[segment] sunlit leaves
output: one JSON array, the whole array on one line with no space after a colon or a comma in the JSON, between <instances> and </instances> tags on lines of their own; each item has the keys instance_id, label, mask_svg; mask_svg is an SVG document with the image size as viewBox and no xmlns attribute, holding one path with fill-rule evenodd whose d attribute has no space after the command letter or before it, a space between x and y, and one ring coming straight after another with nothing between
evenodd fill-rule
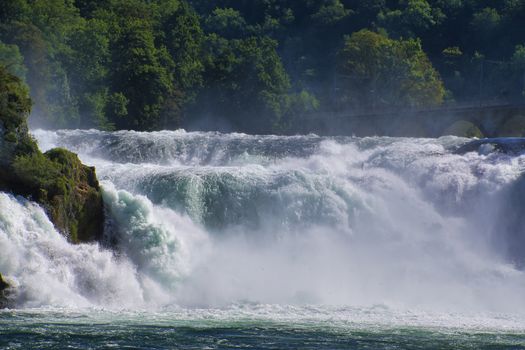
<instances>
[{"instance_id":1,"label":"sunlit leaves","mask_svg":"<svg viewBox=\"0 0 525 350\"><path fill-rule=\"evenodd\" d=\"M432 66L417 40L393 40L379 34L366 30L362 30L346 38L344 46L339 55L342 87L345 92L344 97L349 105L362 108L380 108L386 106L403 106L434 105L442 103L444 95L444 88L437 72Z\"/></svg>"}]
</instances>

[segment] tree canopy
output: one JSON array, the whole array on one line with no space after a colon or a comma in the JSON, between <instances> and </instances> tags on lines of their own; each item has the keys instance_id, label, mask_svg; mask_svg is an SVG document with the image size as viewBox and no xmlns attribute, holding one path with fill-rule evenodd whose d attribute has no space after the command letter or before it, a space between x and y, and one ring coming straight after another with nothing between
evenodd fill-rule
<instances>
[{"instance_id":1,"label":"tree canopy","mask_svg":"<svg viewBox=\"0 0 525 350\"><path fill-rule=\"evenodd\" d=\"M339 55L341 77L344 78L341 85L344 92L340 97L348 102L350 106L369 107L375 108L382 106L435 106L443 102L445 90L438 74L423 51L419 41L414 39L404 40L394 40L368 30L361 30L346 38Z\"/></svg>"},{"instance_id":2,"label":"tree canopy","mask_svg":"<svg viewBox=\"0 0 525 350\"><path fill-rule=\"evenodd\" d=\"M434 106L443 103L468 103L476 100L513 101L524 98L525 84L525 4L517 0L487 1L459 0L215 0L5 0L0 5L0 63L27 83L34 105L30 123L51 127L153 130L201 125L198 120L211 120L234 130L256 132L292 132L304 116L315 111L331 112L344 110L365 111L389 108Z\"/></svg>"}]
</instances>

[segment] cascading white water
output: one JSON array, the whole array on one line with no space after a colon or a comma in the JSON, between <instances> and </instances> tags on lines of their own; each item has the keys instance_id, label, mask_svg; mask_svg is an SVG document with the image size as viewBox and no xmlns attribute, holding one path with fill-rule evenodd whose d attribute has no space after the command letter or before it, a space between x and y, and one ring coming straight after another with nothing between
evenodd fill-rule
<instances>
[{"instance_id":1,"label":"cascading white water","mask_svg":"<svg viewBox=\"0 0 525 350\"><path fill-rule=\"evenodd\" d=\"M145 198L112 188L111 184L107 184L103 193L108 210L111 214L110 225L118 237L119 248L126 254L119 256L97 244L72 245L57 231L39 206L27 200L0 192L0 270L15 289L9 297L14 305L22 307L98 307L124 309L156 308L173 303L177 280L189 272L193 252L187 251L198 246L205 249L205 241L198 229L187 219L168 209L156 208ZM189 235L193 235L188 239L184 238Z\"/></svg>"},{"instance_id":2,"label":"cascading white water","mask_svg":"<svg viewBox=\"0 0 525 350\"><path fill-rule=\"evenodd\" d=\"M516 265L517 256L508 255L509 239L516 236L501 224L510 210L524 210L506 206L510 193L525 169L525 156L495 152L455 154L454 150L469 140L452 137L437 139L354 138L322 138L315 135L288 137L170 131L152 133L122 132L111 133L92 131L36 131L35 135L44 150L59 145L78 153L84 162L95 165L103 186L112 238L116 240L120 254L118 259L95 246L69 246L50 226L38 208L7 196L0 205L25 205L40 213L43 222L27 242L14 249L19 256L19 271L0 259L0 271L25 288L31 288L34 282L21 276L24 265L32 263L28 254L41 237L52 235L57 242L52 254L42 255L43 267L33 274L42 279L59 280L71 304L84 299L91 305L114 306L133 305L162 305L217 306L240 302L288 304L387 305L408 308L514 312L525 312L525 302L522 297L525 275ZM0 249L4 251L19 236L2 217ZM23 303L48 302L34 294L18 301ZM53 272L61 269L70 277L55 277ZM94 278L88 282L81 282L86 276ZM72 262L78 254L78 267ZM28 218L29 212L16 214Z\"/></svg>"},{"instance_id":3,"label":"cascading white water","mask_svg":"<svg viewBox=\"0 0 525 350\"><path fill-rule=\"evenodd\" d=\"M93 304L105 305L119 302L126 306L142 303L141 289L133 266L125 261L116 261L111 253L103 251L96 245L86 245L72 246L57 232L41 208L23 199L0 193L0 245L2 253L0 260L0 268L11 284L16 287L15 302L20 305L31 306L56 305L63 306L89 306Z\"/></svg>"}]
</instances>

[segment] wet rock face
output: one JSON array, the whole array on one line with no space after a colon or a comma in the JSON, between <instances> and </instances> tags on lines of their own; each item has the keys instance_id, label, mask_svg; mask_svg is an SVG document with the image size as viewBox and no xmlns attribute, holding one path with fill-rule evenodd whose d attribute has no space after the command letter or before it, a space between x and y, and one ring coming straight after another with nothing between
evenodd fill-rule
<instances>
[{"instance_id":1,"label":"wet rock face","mask_svg":"<svg viewBox=\"0 0 525 350\"><path fill-rule=\"evenodd\" d=\"M54 184L49 189L40 187L40 201L51 215L52 220L60 231L66 233L71 242L87 242L101 239L103 230L104 218L103 202L101 192L94 167L90 167L83 165L75 154L64 149L53 149L43 154L58 168L58 175Z\"/></svg>"},{"instance_id":2,"label":"wet rock face","mask_svg":"<svg viewBox=\"0 0 525 350\"><path fill-rule=\"evenodd\" d=\"M0 308L5 308L9 306L8 297L8 292L9 284L6 283L3 279L2 275L0 273Z\"/></svg>"},{"instance_id":3,"label":"wet rock face","mask_svg":"<svg viewBox=\"0 0 525 350\"><path fill-rule=\"evenodd\" d=\"M8 288L9 286L3 279L2 275L0 273L0 292L1 292Z\"/></svg>"},{"instance_id":4,"label":"wet rock face","mask_svg":"<svg viewBox=\"0 0 525 350\"><path fill-rule=\"evenodd\" d=\"M27 121L31 106L28 91L24 84L16 77L7 72L5 68L0 65L0 190L27 197L43 206L54 225L74 243L98 240L102 237L104 214L102 197L94 168L83 165L75 154L64 149L54 149L43 154L28 132Z\"/></svg>"}]
</instances>

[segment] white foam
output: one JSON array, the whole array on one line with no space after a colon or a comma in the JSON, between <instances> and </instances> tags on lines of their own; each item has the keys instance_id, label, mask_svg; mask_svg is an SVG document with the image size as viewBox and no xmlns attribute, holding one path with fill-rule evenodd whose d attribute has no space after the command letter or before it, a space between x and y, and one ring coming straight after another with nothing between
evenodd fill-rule
<instances>
[{"instance_id":1,"label":"white foam","mask_svg":"<svg viewBox=\"0 0 525 350\"><path fill-rule=\"evenodd\" d=\"M17 289L14 295L16 306L37 307L47 305L53 305L75 307L85 307L95 305L118 305L125 307L145 304L142 295L142 288L138 280L135 267L124 259L118 261L110 251L104 250L94 244L71 245L54 228L41 208L27 200L0 193L0 262L0 269L8 282Z\"/></svg>"},{"instance_id":2,"label":"white foam","mask_svg":"<svg viewBox=\"0 0 525 350\"><path fill-rule=\"evenodd\" d=\"M454 154L451 149L467 141L460 138L422 139L366 138L325 139L312 135L301 137L252 136L240 134L170 132L146 133L124 132L108 133L92 131L36 132L43 147L65 146L79 152L82 159L96 166L100 177L104 179L105 200L120 246L136 273L142 301L196 307L223 306L238 302L285 305L323 304L362 308L378 304L401 310L419 309L436 314L491 312L525 315L525 277L493 242L501 233L494 225L499 221L511 185L521 176L525 167L525 157L493 153ZM147 296L144 280L159 289L158 297Z\"/></svg>"}]
</instances>

